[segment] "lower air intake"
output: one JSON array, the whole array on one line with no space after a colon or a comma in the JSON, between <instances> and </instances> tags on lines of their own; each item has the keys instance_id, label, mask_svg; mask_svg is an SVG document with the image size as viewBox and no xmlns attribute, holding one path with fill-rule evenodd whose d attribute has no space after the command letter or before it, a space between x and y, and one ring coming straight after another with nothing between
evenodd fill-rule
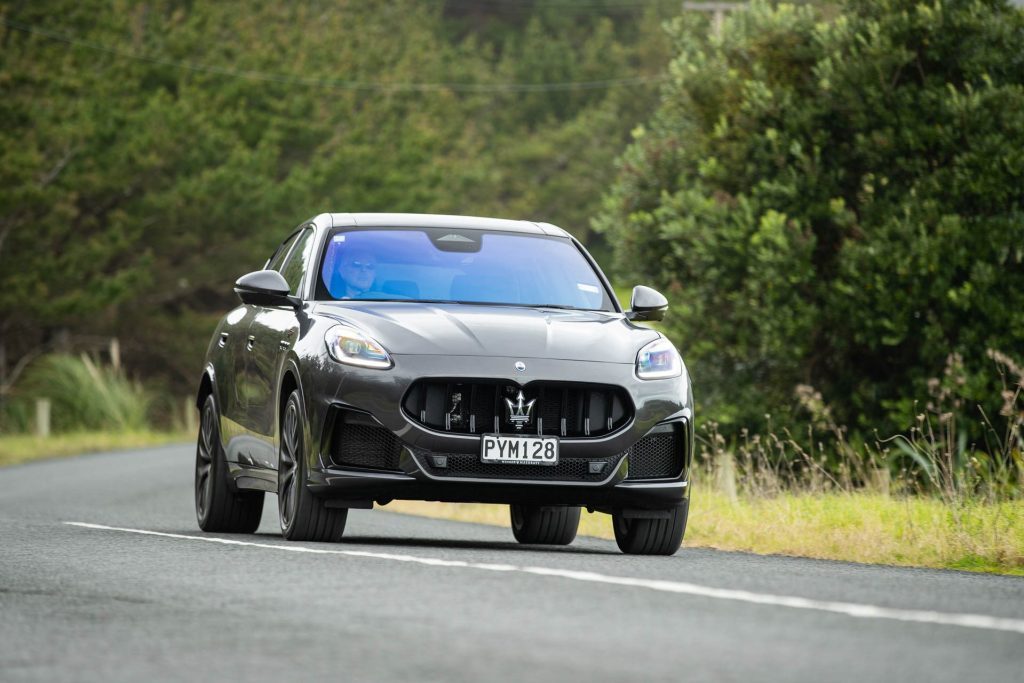
<instances>
[{"instance_id":1,"label":"lower air intake","mask_svg":"<svg viewBox=\"0 0 1024 683\"><path fill-rule=\"evenodd\" d=\"M378 424L368 416L357 412L338 409L336 415L332 432L330 452L333 465L337 467L394 470L399 469L399 460L402 448L400 441L393 433Z\"/></svg>"},{"instance_id":2,"label":"lower air intake","mask_svg":"<svg viewBox=\"0 0 1024 683\"><path fill-rule=\"evenodd\" d=\"M637 442L630 448L627 480L676 478L681 474L686 461L687 451L687 435L685 423L681 422L657 427Z\"/></svg>"},{"instance_id":3,"label":"lower air intake","mask_svg":"<svg viewBox=\"0 0 1024 683\"><path fill-rule=\"evenodd\" d=\"M520 480L576 482L597 483L605 481L615 470L625 453L621 453L601 458L561 458L558 464L550 466L541 465L481 463L479 454L460 454L425 451L416 449L417 459L431 475L440 477L490 479L501 480ZM443 458L445 467L435 466L435 458Z\"/></svg>"}]
</instances>

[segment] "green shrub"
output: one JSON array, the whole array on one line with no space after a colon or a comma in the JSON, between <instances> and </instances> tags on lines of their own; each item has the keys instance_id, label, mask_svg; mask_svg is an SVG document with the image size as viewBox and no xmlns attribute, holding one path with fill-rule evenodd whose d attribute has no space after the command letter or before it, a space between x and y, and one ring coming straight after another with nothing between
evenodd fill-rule
<instances>
[{"instance_id":1,"label":"green shrub","mask_svg":"<svg viewBox=\"0 0 1024 683\"><path fill-rule=\"evenodd\" d=\"M763 428L768 412L778 426L797 422L797 385L814 385L834 409L836 421L869 438L908 429L921 409L914 400L929 396L929 379L940 373L951 353L962 359L963 424L980 424L977 404L998 412L1000 389L987 348L1024 356L1024 50L1024 13L997 0L857 0L827 22L814 7L752 3L748 11L731 13L720 39L708 39L706 26L687 16L673 26L678 51L659 108L619 162L618 176L595 223L616 250L618 275L665 289L674 306L665 325L689 361L703 412L727 429Z\"/></svg>"}]
</instances>

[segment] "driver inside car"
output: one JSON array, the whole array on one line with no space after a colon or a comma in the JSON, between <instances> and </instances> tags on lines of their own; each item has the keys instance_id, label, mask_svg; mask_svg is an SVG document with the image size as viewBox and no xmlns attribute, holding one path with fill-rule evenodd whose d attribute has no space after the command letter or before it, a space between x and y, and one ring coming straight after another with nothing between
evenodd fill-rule
<instances>
[{"instance_id":1,"label":"driver inside car","mask_svg":"<svg viewBox=\"0 0 1024 683\"><path fill-rule=\"evenodd\" d=\"M365 296L367 292L371 291L375 281L377 261L375 256L367 251L359 250L346 250L337 269L342 279L342 291L337 294L338 298L357 299Z\"/></svg>"}]
</instances>

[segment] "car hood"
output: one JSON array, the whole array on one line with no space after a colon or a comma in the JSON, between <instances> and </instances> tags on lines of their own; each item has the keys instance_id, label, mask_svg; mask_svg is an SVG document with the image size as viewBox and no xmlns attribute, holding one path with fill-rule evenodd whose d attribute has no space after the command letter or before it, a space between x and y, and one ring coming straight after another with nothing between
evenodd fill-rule
<instances>
[{"instance_id":1,"label":"car hood","mask_svg":"<svg viewBox=\"0 0 1024 683\"><path fill-rule=\"evenodd\" d=\"M335 302L318 304L313 312L353 324L378 340L391 353L397 355L450 355L561 359L619 363L634 363L639 348L660 336L654 330L633 325L616 313L478 305L407 303L402 302Z\"/></svg>"}]
</instances>

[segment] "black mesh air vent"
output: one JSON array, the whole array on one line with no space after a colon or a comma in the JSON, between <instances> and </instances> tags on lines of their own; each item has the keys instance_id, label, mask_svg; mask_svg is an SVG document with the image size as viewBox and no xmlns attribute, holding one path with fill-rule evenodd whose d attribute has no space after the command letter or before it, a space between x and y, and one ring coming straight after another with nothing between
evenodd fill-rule
<instances>
[{"instance_id":1,"label":"black mesh air vent","mask_svg":"<svg viewBox=\"0 0 1024 683\"><path fill-rule=\"evenodd\" d=\"M661 426L638 441L628 451L629 457L628 480L672 478L679 476L684 466L686 455L686 433L684 423L676 423Z\"/></svg>"},{"instance_id":2,"label":"black mesh air vent","mask_svg":"<svg viewBox=\"0 0 1024 683\"><path fill-rule=\"evenodd\" d=\"M400 441L394 434L365 415L357 412L338 409L336 413L332 432L330 453L334 465L338 467L349 467L394 470L399 469L399 459L402 448Z\"/></svg>"},{"instance_id":3,"label":"black mesh air vent","mask_svg":"<svg viewBox=\"0 0 1024 683\"><path fill-rule=\"evenodd\" d=\"M419 461L431 475L442 477L469 478L507 480L527 480L550 481L583 482L595 483L604 481L612 474L625 454L621 453L601 458L561 458L558 464L554 466L482 463L479 454L461 454L430 452L417 449L416 454ZM445 466L435 466L435 458L442 458Z\"/></svg>"},{"instance_id":4,"label":"black mesh air vent","mask_svg":"<svg viewBox=\"0 0 1024 683\"><path fill-rule=\"evenodd\" d=\"M402 404L408 416L425 426L440 431L465 434L506 433L537 434L576 438L599 437L616 431L628 423L632 415L632 403L624 390L616 386L546 382L533 382L523 387L492 380L461 380L419 380L408 392ZM523 402L519 401L519 392L523 394Z\"/></svg>"}]
</instances>

